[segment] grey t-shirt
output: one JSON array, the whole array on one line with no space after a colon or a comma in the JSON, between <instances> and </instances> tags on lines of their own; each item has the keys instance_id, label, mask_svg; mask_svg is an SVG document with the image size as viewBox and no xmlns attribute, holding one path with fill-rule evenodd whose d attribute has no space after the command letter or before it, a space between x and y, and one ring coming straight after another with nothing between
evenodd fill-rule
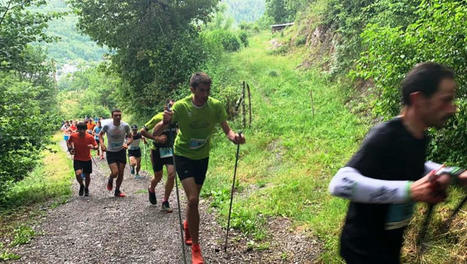
<instances>
[{"instance_id":1,"label":"grey t-shirt","mask_svg":"<svg viewBox=\"0 0 467 264\"><path fill-rule=\"evenodd\" d=\"M130 126L126 123L122 121L121 121L119 126L115 126L112 121L106 124L102 127L102 133L106 133L107 135L107 151L110 152L117 152L123 149L123 145L125 141L125 138L130 136Z\"/></svg>"}]
</instances>

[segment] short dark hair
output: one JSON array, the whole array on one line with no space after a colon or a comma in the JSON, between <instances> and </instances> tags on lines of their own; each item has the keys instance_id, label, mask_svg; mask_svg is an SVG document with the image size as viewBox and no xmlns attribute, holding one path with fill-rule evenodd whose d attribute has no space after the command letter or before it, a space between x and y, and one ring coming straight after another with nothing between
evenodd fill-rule
<instances>
[{"instance_id":1,"label":"short dark hair","mask_svg":"<svg viewBox=\"0 0 467 264\"><path fill-rule=\"evenodd\" d=\"M431 97L438 89L439 85L443 79L454 79L455 75L454 72L444 65L433 62L425 62L416 65L406 76L404 80L401 82L402 100L403 105L411 106L410 98L410 94L416 92L420 92L427 97Z\"/></svg>"},{"instance_id":2,"label":"short dark hair","mask_svg":"<svg viewBox=\"0 0 467 264\"><path fill-rule=\"evenodd\" d=\"M117 112L123 112L119 109L114 109L111 111L111 115L112 117L114 113Z\"/></svg>"},{"instance_id":3,"label":"short dark hair","mask_svg":"<svg viewBox=\"0 0 467 264\"><path fill-rule=\"evenodd\" d=\"M82 129L86 130L87 128L87 126L85 122L79 122L76 127L77 127L77 130L82 130Z\"/></svg>"},{"instance_id":4,"label":"short dark hair","mask_svg":"<svg viewBox=\"0 0 467 264\"><path fill-rule=\"evenodd\" d=\"M197 72L193 74L190 79L190 86L193 88L197 88L200 84L204 84L210 86L211 86L212 81L211 79L206 73L202 72Z\"/></svg>"}]
</instances>

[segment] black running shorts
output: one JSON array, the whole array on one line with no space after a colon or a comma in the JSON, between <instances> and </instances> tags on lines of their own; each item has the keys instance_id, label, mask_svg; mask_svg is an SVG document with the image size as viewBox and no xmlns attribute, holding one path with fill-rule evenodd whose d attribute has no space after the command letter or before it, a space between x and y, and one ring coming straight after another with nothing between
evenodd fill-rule
<instances>
[{"instance_id":1,"label":"black running shorts","mask_svg":"<svg viewBox=\"0 0 467 264\"><path fill-rule=\"evenodd\" d=\"M151 154L153 170L155 172L159 172L163 170L163 165L173 165L173 159L172 157L160 158L160 154L159 149L155 149L157 150L151 150Z\"/></svg>"},{"instance_id":2,"label":"black running shorts","mask_svg":"<svg viewBox=\"0 0 467 264\"><path fill-rule=\"evenodd\" d=\"M206 175L209 161L209 157L204 159L198 160L194 160L181 156L175 156L176 166L176 170L179 177L181 181L187 178L194 177L196 184L203 185Z\"/></svg>"},{"instance_id":3,"label":"black running shorts","mask_svg":"<svg viewBox=\"0 0 467 264\"><path fill-rule=\"evenodd\" d=\"M123 149L117 152L111 152L107 151L106 153L106 157L108 164L117 163L126 164L126 149Z\"/></svg>"},{"instance_id":4,"label":"black running shorts","mask_svg":"<svg viewBox=\"0 0 467 264\"><path fill-rule=\"evenodd\" d=\"M128 156L131 157L140 158L141 156L141 149L137 148L139 149L130 150L129 148L128 152Z\"/></svg>"},{"instance_id":5,"label":"black running shorts","mask_svg":"<svg viewBox=\"0 0 467 264\"><path fill-rule=\"evenodd\" d=\"M92 162L91 160L87 161L83 161L75 160L73 162L74 171L82 170L83 173L87 174L91 174L92 172Z\"/></svg>"}]
</instances>

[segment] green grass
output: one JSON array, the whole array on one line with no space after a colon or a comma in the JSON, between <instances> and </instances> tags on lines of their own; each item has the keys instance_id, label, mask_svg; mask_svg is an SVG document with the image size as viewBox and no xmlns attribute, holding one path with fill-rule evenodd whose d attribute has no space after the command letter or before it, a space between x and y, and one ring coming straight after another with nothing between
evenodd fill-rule
<instances>
[{"instance_id":1,"label":"green grass","mask_svg":"<svg viewBox=\"0 0 467 264\"><path fill-rule=\"evenodd\" d=\"M268 33L263 33L250 39L250 47L239 52L230 54L206 70L213 78L213 96L222 98L227 92L236 91L240 93L241 81L246 80L252 88L253 125L251 129L244 129L248 144L241 146L237 180L237 191L232 216L232 227L239 229L253 238L255 244L261 244L263 239L267 237L267 222L270 217L282 216L291 218L296 228L308 231L319 238L323 243L323 250L319 260L324 263L341 263L338 254L338 237L348 203L344 200L330 196L327 189L330 180L337 170L344 165L356 150L370 126L364 117L359 117L347 109L344 103L346 97L343 90L338 85L327 80L326 75L314 69L306 70L297 69L305 56L304 49L297 49L292 54L280 55L270 50L268 43L273 36ZM207 180L202 192L202 196L212 198L212 206L217 207L221 213L220 222L226 226L230 188L233 174L236 147L219 131L214 138ZM455 244L441 244L441 250L434 248L431 254L439 255ZM236 130L241 130L240 118L230 122L231 127ZM315 115L311 106L310 89L313 93ZM413 253L408 249L405 258L411 261ZM412 227L409 236L415 232Z\"/></svg>"},{"instance_id":2,"label":"green grass","mask_svg":"<svg viewBox=\"0 0 467 264\"><path fill-rule=\"evenodd\" d=\"M333 198L327 192L328 182L337 169L342 166L355 150L369 127L344 107L344 100L338 87L328 82L323 74L316 71L303 71L295 69L302 61L302 51L298 50L295 54L280 56L268 50L267 44L272 35L265 33L251 39L249 48L224 59L230 65L219 65L220 69L216 69L213 75L214 83L220 85L240 85L240 81L245 80L249 82L252 89L253 124L251 129L245 129L247 144L241 147L241 152L238 173L239 184L244 190L235 200L233 212L232 226L252 235L255 240L260 241L266 237L266 224L269 217L281 216L294 218L294 224L311 231L324 241L325 251L322 256L324 262L336 261L338 229L342 222L346 204L344 200ZM228 212L228 202L234 162L235 147L219 133L214 141L208 179L203 190L203 195L213 197L213 204L220 208L221 215L226 216ZM313 91L315 115L311 106L310 90ZM237 120L230 124L236 130L242 128ZM224 73L229 74L227 79L218 75ZM225 218L220 219L225 224Z\"/></svg>"},{"instance_id":3,"label":"green grass","mask_svg":"<svg viewBox=\"0 0 467 264\"><path fill-rule=\"evenodd\" d=\"M63 140L61 132L53 136L53 144L48 147L52 150L50 151L47 150L43 152L43 162L35 168L32 172L21 181L15 184L7 194L6 202L3 206L2 210L6 210L17 207L36 203L46 201L51 198L67 196L71 195L71 185L70 181L73 177L72 162L63 151L58 143Z\"/></svg>"},{"instance_id":4,"label":"green grass","mask_svg":"<svg viewBox=\"0 0 467 264\"><path fill-rule=\"evenodd\" d=\"M0 237L2 240L8 237L12 239L8 245L1 244L0 249L0 260L18 259L20 256L11 253L8 248L27 243L37 234L30 226L35 221L36 217L44 213L41 207L47 206L54 208L66 202L71 194L71 180L74 176L72 167L72 163L65 152L61 148L59 144L62 139L62 133L58 133L53 136L53 144L49 146L51 151L47 150L43 151L43 160L32 172L21 181L15 184L8 192L0 210Z\"/></svg>"}]
</instances>

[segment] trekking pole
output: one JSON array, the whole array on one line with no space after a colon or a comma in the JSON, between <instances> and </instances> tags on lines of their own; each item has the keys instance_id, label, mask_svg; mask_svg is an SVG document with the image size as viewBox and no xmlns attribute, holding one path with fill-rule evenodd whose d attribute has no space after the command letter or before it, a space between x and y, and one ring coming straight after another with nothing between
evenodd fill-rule
<instances>
[{"instance_id":1,"label":"trekking pole","mask_svg":"<svg viewBox=\"0 0 467 264\"><path fill-rule=\"evenodd\" d=\"M172 134L170 130L170 124L169 127L168 140L172 155L173 164L175 171L176 175L175 176L175 182L176 194L178 209L178 214L180 231L180 235L182 252L183 260L184 264L187 264L186 260L185 243L184 244L183 227L181 213L181 208L179 190L177 172L176 167L176 163L174 151L174 139L172 142ZM170 104L167 104L167 110L171 112L171 108Z\"/></svg>"},{"instance_id":2,"label":"trekking pole","mask_svg":"<svg viewBox=\"0 0 467 264\"><path fill-rule=\"evenodd\" d=\"M231 213L232 209L233 200L233 196L235 185L236 176L238 160L239 158L239 154L240 144L237 144L236 158L235 163L234 170L233 181L231 189L230 205L229 210L228 219L228 223L226 233L225 243L224 248L225 253L227 249L228 240L228 237L230 226ZM239 136L241 136L243 132L239 132Z\"/></svg>"},{"instance_id":3,"label":"trekking pole","mask_svg":"<svg viewBox=\"0 0 467 264\"><path fill-rule=\"evenodd\" d=\"M419 254L421 254L424 250L422 243L425 237L432 215L435 205L433 204L429 204L428 211L424 220L422 224L422 227L419 234L418 239L416 244L419 249ZM430 175L429 180L430 182L434 182L436 179L437 174L441 169L445 167L445 164L442 164L437 170L433 170Z\"/></svg>"}]
</instances>

